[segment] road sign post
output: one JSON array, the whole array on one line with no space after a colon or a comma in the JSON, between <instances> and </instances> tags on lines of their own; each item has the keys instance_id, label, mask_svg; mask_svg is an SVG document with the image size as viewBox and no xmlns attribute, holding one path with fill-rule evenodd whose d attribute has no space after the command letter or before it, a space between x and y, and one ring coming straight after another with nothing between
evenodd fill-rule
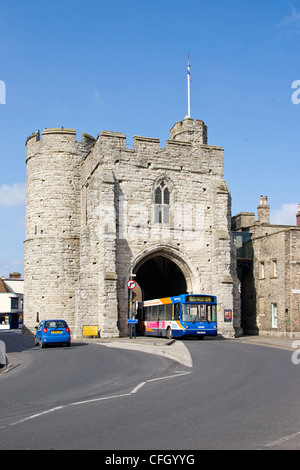
<instances>
[{"instance_id":1,"label":"road sign post","mask_svg":"<svg viewBox=\"0 0 300 470\"><path fill-rule=\"evenodd\" d=\"M137 321L132 321L136 319L134 319L132 313L132 293L134 289L135 289L137 284L135 283L137 282L132 279L131 279L127 281L127 286L130 291L130 295L129 314L129 318L128 322L130 330L130 338L131 340L134 335L134 339L136 336L136 325ZM131 278L133 275L132 273Z\"/></svg>"}]
</instances>

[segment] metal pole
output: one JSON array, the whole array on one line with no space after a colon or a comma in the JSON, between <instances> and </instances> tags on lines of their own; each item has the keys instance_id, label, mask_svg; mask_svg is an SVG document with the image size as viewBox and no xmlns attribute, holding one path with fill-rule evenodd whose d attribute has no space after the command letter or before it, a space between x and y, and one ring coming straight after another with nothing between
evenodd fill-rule
<instances>
[{"instance_id":1,"label":"metal pole","mask_svg":"<svg viewBox=\"0 0 300 470\"><path fill-rule=\"evenodd\" d=\"M132 290L130 290L130 309L129 316L131 320L132 318ZM132 323L130 323L130 339L132 339Z\"/></svg>"},{"instance_id":2,"label":"metal pole","mask_svg":"<svg viewBox=\"0 0 300 470\"><path fill-rule=\"evenodd\" d=\"M188 117L190 117L190 68L189 55L188 53L188 57L187 74L187 78L188 94Z\"/></svg>"},{"instance_id":3,"label":"metal pole","mask_svg":"<svg viewBox=\"0 0 300 470\"><path fill-rule=\"evenodd\" d=\"M132 319L133 319L133 307L132 303L133 297L133 291L134 290L130 289L130 295L129 310L130 308L129 314L129 318ZM134 326L131 322L130 325L130 339L132 339L133 335L133 326ZM130 278L131 280L134 277L136 277L136 274L133 274L131 271Z\"/></svg>"}]
</instances>

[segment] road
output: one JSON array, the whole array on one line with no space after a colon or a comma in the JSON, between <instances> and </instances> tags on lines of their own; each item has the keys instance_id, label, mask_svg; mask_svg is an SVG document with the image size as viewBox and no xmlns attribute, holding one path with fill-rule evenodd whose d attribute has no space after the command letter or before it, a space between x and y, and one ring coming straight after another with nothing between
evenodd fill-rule
<instances>
[{"instance_id":1,"label":"road","mask_svg":"<svg viewBox=\"0 0 300 470\"><path fill-rule=\"evenodd\" d=\"M186 367L168 358L132 350L109 348L97 343L75 343L69 348L51 347L44 350L33 346L33 339L21 335L6 334L5 339L12 367L0 375L1 403L0 418L0 449L63 449L148 450L255 449L300 449L300 368L291 361L291 351L245 343L239 340L223 341L184 341L193 359L193 368Z\"/></svg>"}]
</instances>

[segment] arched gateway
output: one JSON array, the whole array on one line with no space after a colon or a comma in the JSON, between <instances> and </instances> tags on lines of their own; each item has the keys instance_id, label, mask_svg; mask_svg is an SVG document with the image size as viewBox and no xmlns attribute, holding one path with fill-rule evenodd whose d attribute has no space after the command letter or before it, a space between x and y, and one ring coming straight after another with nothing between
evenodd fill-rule
<instances>
[{"instance_id":1,"label":"arched gateway","mask_svg":"<svg viewBox=\"0 0 300 470\"><path fill-rule=\"evenodd\" d=\"M198 279L195 278L197 275L190 262L184 260L182 255L170 247L164 246L160 246L141 253L134 262L132 267L132 271L136 276L135 278L142 291L142 300L147 300L153 298L171 296L184 293L191 293L196 291L200 288Z\"/></svg>"},{"instance_id":2,"label":"arched gateway","mask_svg":"<svg viewBox=\"0 0 300 470\"><path fill-rule=\"evenodd\" d=\"M75 129L48 129L32 134L27 140L27 203L26 212L24 324L33 333L37 317L41 320L54 313L68 320L73 336L82 336L83 325L97 325L102 338L127 334L129 292L126 283L134 273L144 299L188 293L208 293L217 296L219 332L229 338L240 332L240 308L235 253L231 230L230 194L223 176L223 148L207 144L207 130L203 121L186 118L174 125L170 132L170 138L161 149L159 139L133 136L133 148L127 148L125 134L102 131L96 140L87 134L82 134L81 142L77 142Z\"/></svg>"}]
</instances>

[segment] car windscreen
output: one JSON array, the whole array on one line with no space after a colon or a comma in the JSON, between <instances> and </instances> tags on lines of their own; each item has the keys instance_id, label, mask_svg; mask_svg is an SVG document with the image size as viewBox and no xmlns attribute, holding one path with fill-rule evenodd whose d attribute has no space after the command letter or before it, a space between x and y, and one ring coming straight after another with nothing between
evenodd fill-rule
<instances>
[{"instance_id":1,"label":"car windscreen","mask_svg":"<svg viewBox=\"0 0 300 470\"><path fill-rule=\"evenodd\" d=\"M66 322L62 320L52 320L50 321L46 321L45 323L45 327L48 328L66 328L67 326Z\"/></svg>"}]
</instances>

